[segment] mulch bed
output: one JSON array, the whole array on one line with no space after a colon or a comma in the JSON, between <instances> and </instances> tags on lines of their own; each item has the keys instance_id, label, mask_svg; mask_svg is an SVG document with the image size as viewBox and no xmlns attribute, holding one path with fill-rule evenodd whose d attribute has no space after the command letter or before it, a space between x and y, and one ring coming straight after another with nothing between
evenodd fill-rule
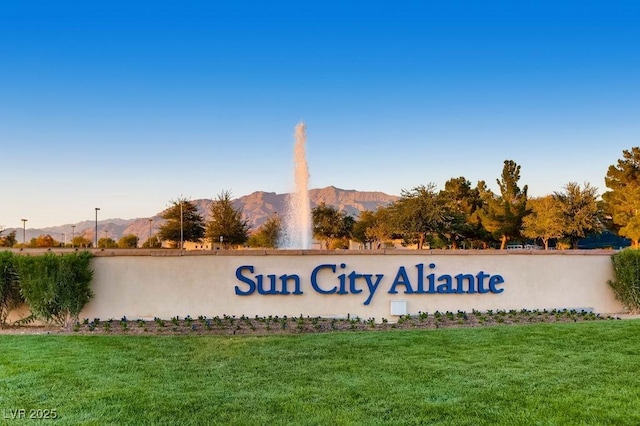
<instances>
[{"instance_id":1,"label":"mulch bed","mask_svg":"<svg viewBox=\"0 0 640 426\"><path fill-rule=\"evenodd\" d=\"M591 312L562 310L504 311L503 310L482 312L436 312L432 314L422 313L415 316L402 316L392 323L384 319L380 322L373 318L336 318L271 316L267 317L226 316L209 318L202 316L195 318L189 316L166 319L143 320L123 318L119 319L84 319L69 330L54 326L12 326L0 330L0 334L68 334L91 335L262 335L365 331L478 327L532 324L538 323L579 322L621 319L621 316L603 316Z\"/></svg>"}]
</instances>

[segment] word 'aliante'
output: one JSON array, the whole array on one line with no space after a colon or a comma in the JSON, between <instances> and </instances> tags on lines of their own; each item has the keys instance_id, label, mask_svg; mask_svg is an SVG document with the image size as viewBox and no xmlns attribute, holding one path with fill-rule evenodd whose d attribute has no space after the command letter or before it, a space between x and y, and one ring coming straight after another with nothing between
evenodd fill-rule
<instances>
[{"instance_id":1,"label":"word 'aliante'","mask_svg":"<svg viewBox=\"0 0 640 426\"><path fill-rule=\"evenodd\" d=\"M368 305L379 288L389 288L386 293L395 294L401 292L405 294L471 294L502 293L505 289L497 287L505 282L501 275L492 275L482 271L475 273L461 273L456 275L444 274L439 275L434 272L436 266L433 262L426 266L421 263L410 269L400 266L393 279L387 287L384 274L376 274L362 273L355 270L348 271L346 263L338 264L320 264L313 269L309 278L310 287L317 293L331 295L364 294L366 298L363 305ZM256 292L261 295L302 295L304 283L298 274L272 274L256 273L256 268L251 265L243 265L236 269L236 277L242 284L235 286L235 295L248 296Z\"/></svg>"}]
</instances>

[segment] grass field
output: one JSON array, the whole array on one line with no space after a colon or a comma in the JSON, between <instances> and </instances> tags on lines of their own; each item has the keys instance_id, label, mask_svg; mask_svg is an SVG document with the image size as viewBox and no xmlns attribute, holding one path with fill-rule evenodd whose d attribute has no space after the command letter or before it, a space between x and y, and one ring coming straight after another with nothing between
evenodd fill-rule
<instances>
[{"instance_id":1,"label":"grass field","mask_svg":"<svg viewBox=\"0 0 640 426\"><path fill-rule=\"evenodd\" d=\"M26 417L56 414L55 424L198 424L432 424L455 425L504 424L515 425L640 424L640 320L412 331L352 332L254 337L19 335L0 335L0 419L3 424L22 424L30 421L16 418L23 408Z\"/></svg>"}]
</instances>

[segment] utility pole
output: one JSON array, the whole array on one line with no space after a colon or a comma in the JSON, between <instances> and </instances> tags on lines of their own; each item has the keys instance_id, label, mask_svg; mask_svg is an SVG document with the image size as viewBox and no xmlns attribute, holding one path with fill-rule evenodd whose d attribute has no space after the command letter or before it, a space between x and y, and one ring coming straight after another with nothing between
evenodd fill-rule
<instances>
[{"instance_id":1,"label":"utility pole","mask_svg":"<svg viewBox=\"0 0 640 426\"><path fill-rule=\"evenodd\" d=\"M101 209L97 207L95 209L95 248L98 248L98 211Z\"/></svg>"},{"instance_id":2,"label":"utility pole","mask_svg":"<svg viewBox=\"0 0 640 426\"><path fill-rule=\"evenodd\" d=\"M182 256L184 236L183 223L183 200L180 200L180 255Z\"/></svg>"},{"instance_id":3,"label":"utility pole","mask_svg":"<svg viewBox=\"0 0 640 426\"><path fill-rule=\"evenodd\" d=\"M151 218L148 219L149 225L149 232L148 243L150 249L151 247L151 243L152 225L153 219Z\"/></svg>"}]
</instances>

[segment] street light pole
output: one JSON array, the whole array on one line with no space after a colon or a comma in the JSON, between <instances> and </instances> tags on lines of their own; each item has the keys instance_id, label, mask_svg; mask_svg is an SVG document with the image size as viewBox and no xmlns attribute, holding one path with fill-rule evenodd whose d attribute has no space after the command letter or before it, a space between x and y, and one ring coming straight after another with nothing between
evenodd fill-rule
<instances>
[{"instance_id":1,"label":"street light pole","mask_svg":"<svg viewBox=\"0 0 640 426\"><path fill-rule=\"evenodd\" d=\"M183 224L183 202L184 201L180 200L180 255L182 255L184 237Z\"/></svg>"},{"instance_id":2,"label":"street light pole","mask_svg":"<svg viewBox=\"0 0 640 426\"><path fill-rule=\"evenodd\" d=\"M95 209L95 248L98 248L98 211L101 209L97 207Z\"/></svg>"},{"instance_id":3,"label":"street light pole","mask_svg":"<svg viewBox=\"0 0 640 426\"><path fill-rule=\"evenodd\" d=\"M72 230L72 248L74 248L75 231L76 224L71 226Z\"/></svg>"},{"instance_id":4,"label":"street light pole","mask_svg":"<svg viewBox=\"0 0 640 426\"><path fill-rule=\"evenodd\" d=\"M23 222L23 248L26 247L26 222L29 220L24 218L20 220Z\"/></svg>"},{"instance_id":5,"label":"street light pole","mask_svg":"<svg viewBox=\"0 0 640 426\"><path fill-rule=\"evenodd\" d=\"M150 249L151 247L151 241L152 225L153 219L151 218L148 219L149 225L149 232L148 243Z\"/></svg>"}]
</instances>

